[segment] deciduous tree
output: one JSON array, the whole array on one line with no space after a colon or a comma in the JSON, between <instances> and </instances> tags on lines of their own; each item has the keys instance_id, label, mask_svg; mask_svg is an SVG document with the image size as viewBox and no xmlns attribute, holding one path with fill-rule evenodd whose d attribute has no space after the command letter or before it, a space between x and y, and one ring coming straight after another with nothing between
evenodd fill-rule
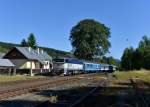
<instances>
[{"instance_id":1,"label":"deciduous tree","mask_svg":"<svg viewBox=\"0 0 150 107\"><path fill-rule=\"evenodd\" d=\"M92 19L86 19L81 21L71 29L70 39L73 49L73 51L74 55L80 59L92 60L95 56L99 56L103 55L109 51L109 48L111 45L108 39L110 38L110 29L103 24L99 22Z\"/></svg>"}]
</instances>

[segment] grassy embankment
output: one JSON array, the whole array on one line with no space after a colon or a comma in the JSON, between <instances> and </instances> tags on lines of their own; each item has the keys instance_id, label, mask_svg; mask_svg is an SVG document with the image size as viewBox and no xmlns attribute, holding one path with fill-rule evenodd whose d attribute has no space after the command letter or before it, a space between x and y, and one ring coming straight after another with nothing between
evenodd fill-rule
<instances>
[{"instance_id":1,"label":"grassy embankment","mask_svg":"<svg viewBox=\"0 0 150 107\"><path fill-rule=\"evenodd\" d=\"M131 78L138 78L147 82L150 82L150 71L143 70L139 71L130 71L126 72L128 71L116 72L114 73L115 77L116 75L117 81L122 81L129 80ZM6 76L0 75L0 82L10 81L23 80L35 79L36 78L41 78L41 76L33 76L35 77L21 75L11 76ZM94 77L96 78L94 79L98 79L96 80L100 79L100 80L104 77L99 75L98 75Z\"/></svg>"},{"instance_id":2,"label":"grassy embankment","mask_svg":"<svg viewBox=\"0 0 150 107\"><path fill-rule=\"evenodd\" d=\"M8 76L0 75L0 83L14 81L27 80L35 79L42 78L44 77L41 76L32 76L34 77L30 76L19 75L13 76Z\"/></svg>"},{"instance_id":3,"label":"grassy embankment","mask_svg":"<svg viewBox=\"0 0 150 107\"><path fill-rule=\"evenodd\" d=\"M141 70L139 71L127 71L119 72L115 72L114 75L116 76L118 80L127 80L133 78L137 78L142 80L146 82L150 82L150 71L145 70Z\"/></svg>"},{"instance_id":4,"label":"grassy embankment","mask_svg":"<svg viewBox=\"0 0 150 107\"><path fill-rule=\"evenodd\" d=\"M82 104L82 107L95 107L99 106L104 107L121 107L119 106L126 107L145 107L140 105L144 104L140 101L142 100L138 98L137 94L134 89L131 83L130 79L133 78L138 78L145 81L150 83L150 71L142 70L140 71L128 71L116 72L112 74L117 78L111 78L111 76L107 79L109 84L104 87L104 88L99 90L94 96L88 99L86 99L86 102ZM94 78L97 80L101 81L104 76L102 75L96 75ZM143 90L144 94L146 94L148 98L150 98L148 93L149 92L144 89ZM78 90L80 91L80 87ZM63 98L65 98L64 96Z\"/></svg>"},{"instance_id":5,"label":"grassy embankment","mask_svg":"<svg viewBox=\"0 0 150 107\"><path fill-rule=\"evenodd\" d=\"M100 92L98 96L96 96L96 100L92 103L87 105L90 105L85 107L88 107L94 106L96 105L100 105L104 107L118 107L120 105L127 107L144 107L143 104L143 103L140 98L139 98L132 85L130 79L132 78L136 78L144 81L150 84L150 71L142 70L138 71L127 71L117 72L113 73L113 74L115 78L113 80L113 78L109 80L109 84L105 89ZM144 94L148 100L149 102L150 96L150 92L148 88L144 88L144 86L141 90L142 94L143 92ZM146 86L148 85L143 84Z\"/></svg>"}]
</instances>

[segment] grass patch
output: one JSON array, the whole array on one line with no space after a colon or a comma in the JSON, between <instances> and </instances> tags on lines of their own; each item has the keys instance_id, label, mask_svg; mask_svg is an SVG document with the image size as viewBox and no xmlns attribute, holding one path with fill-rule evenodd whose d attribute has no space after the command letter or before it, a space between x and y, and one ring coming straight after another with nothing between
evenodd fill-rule
<instances>
[{"instance_id":1,"label":"grass patch","mask_svg":"<svg viewBox=\"0 0 150 107\"><path fill-rule=\"evenodd\" d=\"M106 79L106 76L105 75L97 74L98 75L94 76L94 80L100 81Z\"/></svg>"},{"instance_id":2,"label":"grass patch","mask_svg":"<svg viewBox=\"0 0 150 107\"><path fill-rule=\"evenodd\" d=\"M142 70L138 71L129 71L115 72L114 75L118 78L116 79L123 80L127 80L131 78L138 78L144 81L149 82L150 82L150 71Z\"/></svg>"},{"instance_id":3,"label":"grass patch","mask_svg":"<svg viewBox=\"0 0 150 107\"><path fill-rule=\"evenodd\" d=\"M19 75L13 76L8 76L0 75L0 83L5 82L15 81L24 80L29 80L33 79L42 78L42 76L32 76L34 77L30 76Z\"/></svg>"}]
</instances>

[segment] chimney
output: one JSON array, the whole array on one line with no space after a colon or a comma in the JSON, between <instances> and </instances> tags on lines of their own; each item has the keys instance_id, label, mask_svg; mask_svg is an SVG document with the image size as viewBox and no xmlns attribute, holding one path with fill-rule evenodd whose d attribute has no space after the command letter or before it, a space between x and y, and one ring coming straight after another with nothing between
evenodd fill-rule
<instances>
[{"instance_id":1,"label":"chimney","mask_svg":"<svg viewBox=\"0 0 150 107\"><path fill-rule=\"evenodd\" d=\"M45 53L44 52L42 48L41 50L41 54Z\"/></svg>"},{"instance_id":2,"label":"chimney","mask_svg":"<svg viewBox=\"0 0 150 107\"><path fill-rule=\"evenodd\" d=\"M38 47L37 49L38 55L40 53L40 49Z\"/></svg>"},{"instance_id":3,"label":"chimney","mask_svg":"<svg viewBox=\"0 0 150 107\"><path fill-rule=\"evenodd\" d=\"M31 51L31 47L28 47L28 51L30 52Z\"/></svg>"}]
</instances>

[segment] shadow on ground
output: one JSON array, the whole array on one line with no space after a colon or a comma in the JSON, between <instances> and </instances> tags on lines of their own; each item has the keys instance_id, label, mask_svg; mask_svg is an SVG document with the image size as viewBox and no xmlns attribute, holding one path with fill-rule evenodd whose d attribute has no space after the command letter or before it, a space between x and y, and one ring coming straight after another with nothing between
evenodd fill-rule
<instances>
[{"instance_id":1,"label":"shadow on ground","mask_svg":"<svg viewBox=\"0 0 150 107\"><path fill-rule=\"evenodd\" d=\"M138 104L138 107L144 107L142 104L141 100L138 98L132 87L124 87L125 84L125 86L129 85L130 86L131 84L124 83L120 83L118 84L122 86L118 86L104 87L99 88L99 89L96 93L92 94L88 97L81 103L76 106L79 107L137 107ZM42 97L47 97L47 100L44 104L42 101L38 100L32 100L34 101L28 100L24 100L0 101L0 107L69 107L71 103L72 105L77 99L81 98L81 96L85 95L92 87L76 87L76 88L60 90L44 90L36 94L41 96ZM149 91L145 90L143 90L148 98L150 98L150 89Z\"/></svg>"}]
</instances>

